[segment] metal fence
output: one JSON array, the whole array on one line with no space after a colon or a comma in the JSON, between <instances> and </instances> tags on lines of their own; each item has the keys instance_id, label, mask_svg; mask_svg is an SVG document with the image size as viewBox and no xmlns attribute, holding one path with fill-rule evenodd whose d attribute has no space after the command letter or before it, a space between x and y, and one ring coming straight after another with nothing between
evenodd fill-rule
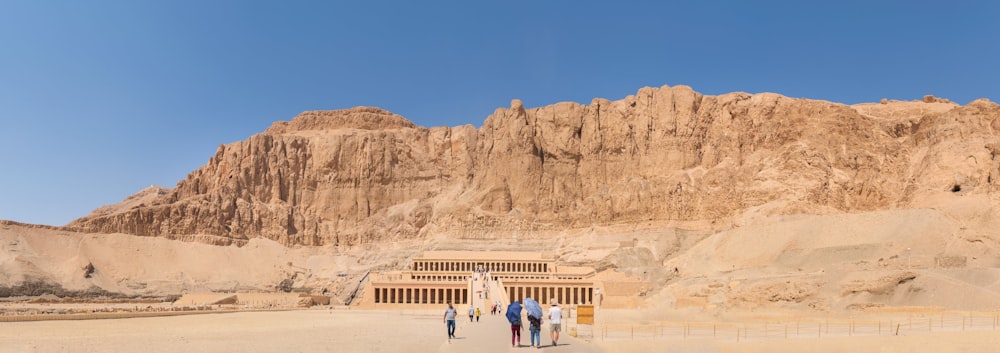
<instances>
[{"instance_id":1,"label":"metal fence","mask_svg":"<svg viewBox=\"0 0 1000 353\"><path fill-rule=\"evenodd\" d=\"M594 325L577 325L575 328L577 336L586 339L602 341L631 340L646 340L709 339L740 342L782 339L865 336L884 336L905 335L918 333L996 330L1000 323L1000 313L944 313L940 314L905 317L849 319L810 319L779 321L729 322L664 322L629 325L602 324Z\"/></svg>"}]
</instances>

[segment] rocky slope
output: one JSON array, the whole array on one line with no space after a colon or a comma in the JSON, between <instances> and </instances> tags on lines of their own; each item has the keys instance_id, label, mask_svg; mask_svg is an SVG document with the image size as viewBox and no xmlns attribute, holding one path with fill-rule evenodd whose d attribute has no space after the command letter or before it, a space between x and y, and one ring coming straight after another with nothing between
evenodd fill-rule
<instances>
[{"instance_id":1,"label":"rocky slope","mask_svg":"<svg viewBox=\"0 0 1000 353\"><path fill-rule=\"evenodd\" d=\"M630 285L607 292L607 305L644 305L643 315L671 315L675 309L700 308L707 312L786 308L803 312L917 307L1000 311L1000 238L994 235L1000 224L1000 159L1000 106L982 99L962 106L938 98L849 105L769 94L705 96L680 86L642 89L620 101L596 99L588 105L565 103L529 109L517 101L489 116L479 130L471 126L423 128L387 111L371 107L305 113L240 142L221 146L208 163L171 189L149 188L61 228L0 222L0 289L10 294L43 285L71 293L119 293L129 295L164 295L195 291L273 290L290 281L297 290L328 289L342 300L368 271L404 269L411 258L426 250L485 250L540 251L555 254L560 265L614 269L643 281L640 292Z\"/></svg>"},{"instance_id":2,"label":"rocky slope","mask_svg":"<svg viewBox=\"0 0 1000 353\"><path fill-rule=\"evenodd\" d=\"M240 245L255 237L264 237L286 245L354 245L443 235L461 237L485 231L538 231L631 223L680 221L733 224L751 215L820 214L926 207L944 194L984 194L996 204L1000 170L1000 106L981 99L964 106L932 98L917 102L848 105L769 94L732 93L718 96L702 95L685 86L657 88L644 88L620 101L595 99L588 105L564 103L538 108L525 108L519 100L494 112L478 130L472 126L423 128L379 108L362 107L336 111L305 112L244 141L221 146L210 160L171 190L129 207L108 207L69 224L85 232L118 233Z\"/></svg>"}]
</instances>

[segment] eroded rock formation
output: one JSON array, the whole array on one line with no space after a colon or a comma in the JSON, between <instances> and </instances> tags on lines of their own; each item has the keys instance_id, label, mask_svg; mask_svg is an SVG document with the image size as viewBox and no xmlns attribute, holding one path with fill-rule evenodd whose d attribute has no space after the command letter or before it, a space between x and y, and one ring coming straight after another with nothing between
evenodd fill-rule
<instances>
[{"instance_id":1,"label":"eroded rock formation","mask_svg":"<svg viewBox=\"0 0 1000 353\"><path fill-rule=\"evenodd\" d=\"M289 245L348 245L425 236L432 229L436 232L465 229L472 223L565 228L655 220L724 220L751 210L769 213L830 213L919 206L922 199L947 192L992 193L1000 179L1000 106L982 99L963 106L940 99L851 106L823 101L790 98L774 94L733 93L709 97L684 86L640 89L636 94L617 101L595 99L588 105L565 103L530 109L515 99L509 108L497 109L478 130L472 126L423 128L385 110L369 107L305 113L240 142L221 146L212 158L173 189L126 208L106 208L69 224L90 232L113 232L230 244L261 236Z\"/></svg>"}]
</instances>

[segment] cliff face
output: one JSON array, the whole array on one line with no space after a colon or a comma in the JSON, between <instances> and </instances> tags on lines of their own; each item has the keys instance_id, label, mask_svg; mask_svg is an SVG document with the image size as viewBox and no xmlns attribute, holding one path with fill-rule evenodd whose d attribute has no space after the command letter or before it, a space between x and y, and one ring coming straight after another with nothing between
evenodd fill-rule
<instances>
[{"instance_id":1,"label":"cliff face","mask_svg":"<svg viewBox=\"0 0 1000 353\"><path fill-rule=\"evenodd\" d=\"M463 229L474 223L489 227L521 226L563 228L653 220L724 220L751 210L770 213L831 213L921 206L921 201L946 193L995 193L1000 175L1000 106L981 99L963 107L946 101L891 102L850 106L822 101L789 98L774 94L704 96L684 86L643 89L620 101L596 99L588 105L565 103L527 110L518 100L490 115L479 130L471 126L424 128L383 110L364 107L338 111L307 112L241 142L221 146L209 162L155 200L125 209L110 207L70 224L90 232L114 232L231 244L262 236L290 245L349 245L425 236L430 230Z\"/></svg>"}]
</instances>

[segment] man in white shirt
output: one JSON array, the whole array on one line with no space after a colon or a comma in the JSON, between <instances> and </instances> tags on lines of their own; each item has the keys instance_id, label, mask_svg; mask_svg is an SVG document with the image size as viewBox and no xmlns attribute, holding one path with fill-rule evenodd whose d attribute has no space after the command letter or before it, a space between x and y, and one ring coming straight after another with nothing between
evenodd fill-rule
<instances>
[{"instance_id":1,"label":"man in white shirt","mask_svg":"<svg viewBox=\"0 0 1000 353\"><path fill-rule=\"evenodd\" d=\"M448 303L448 307L445 312L444 316L444 320L446 324L448 336L449 344L451 341L451 339L455 337L454 334L456 326L456 322L457 311L452 305L450 301Z\"/></svg>"},{"instance_id":2,"label":"man in white shirt","mask_svg":"<svg viewBox=\"0 0 1000 353\"><path fill-rule=\"evenodd\" d=\"M552 345L556 346L559 338L559 334L561 329L561 317L562 313L557 301L553 297L550 301L552 306L549 310L548 317L550 321L550 337L552 340Z\"/></svg>"}]
</instances>

